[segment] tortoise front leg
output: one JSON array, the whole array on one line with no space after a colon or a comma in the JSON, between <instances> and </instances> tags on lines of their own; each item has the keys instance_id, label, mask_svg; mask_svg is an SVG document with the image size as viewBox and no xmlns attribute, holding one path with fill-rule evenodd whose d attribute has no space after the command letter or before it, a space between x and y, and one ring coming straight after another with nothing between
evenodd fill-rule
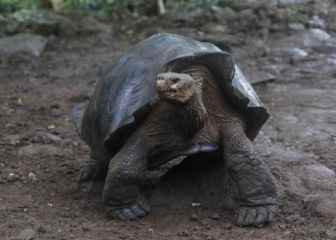
<instances>
[{"instance_id":1,"label":"tortoise front leg","mask_svg":"<svg viewBox=\"0 0 336 240\"><path fill-rule=\"evenodd\" d=\"M231 177L238 187L240 207L237 212L237 216L236 223L240 226L261 226L272 221L272 214L273 208L277 203L277 197L275 185L273 182L270 171L262 161L256 156L251 142L245 134L241 123L237 121L230 123L226 123L222 130L222 138L224 151L224 155Z\"/></svg>"},{"instance_id":2,"label":"tortoise front leg","mask_svg":"<svg viewBox=\"0 0 336 240\"><path fill-rule=\"evenodd\" d=\"M123 220L134 220L143 217L149 213L150 207L148 202L141 190L141 186L145 177L147 165L147 161L146 157L147 149L143 140L143 135L141 131L137 131L130 137L123 147L111 160L109 164L103 192L103 202L110 210L109 214L116 218Z\"/></svg>"}]
</instances>

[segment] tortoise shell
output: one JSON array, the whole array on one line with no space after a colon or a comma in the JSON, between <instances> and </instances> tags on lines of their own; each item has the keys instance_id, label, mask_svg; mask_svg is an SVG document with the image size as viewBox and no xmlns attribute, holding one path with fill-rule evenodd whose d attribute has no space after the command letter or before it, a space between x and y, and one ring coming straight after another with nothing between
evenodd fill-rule
<instances>
[{"instance_id":1,"label":"tortoise shell","mask_svg":"<svg viewBox=\"0 0 336 240\"><path fill-rule=\"evenodd\" d=\"M168 71L178 72L190 64L199 63L206 65L215 76L219 87L237 109L243 113L247 124L246 135L253 141L260 129L269 117L269 113L243 74L230 53L223 51L216 46L210 43L197 41L190 38L178 35L165 33L156 35L144 40L130 49L117 60L114 64L103 71L88 105L83 115L81 127L81 137L92 149L97 151L109 143L109 151L117 151L137 127L146 114L150 112L151 106L159 100L156 90L156 78L157 74Z\"/></svg>"}]
</instances>

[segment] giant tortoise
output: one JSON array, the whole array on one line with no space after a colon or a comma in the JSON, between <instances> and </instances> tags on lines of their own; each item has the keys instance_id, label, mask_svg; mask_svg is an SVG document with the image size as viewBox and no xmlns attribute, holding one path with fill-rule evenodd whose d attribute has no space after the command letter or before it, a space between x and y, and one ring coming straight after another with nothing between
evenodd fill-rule
<instances>
[{"instance_id":1,"label":"giant tortoise","mask_svg":"<svg viewBox=\"0 0 336 240\"><path fill-rule=\"evenodd\" d=\"M91 148L90 160L82 164L80 171L80 184L104 180L103 201L111 215L122 220L135 220L143 217L150 212L149 202L143 191L143 184L146 173L180 156L189 156L206 152L218 152L223 168L227 170L238 187L239 205L236 222L241 226L253 225L260 226L272 221L272 208L278 203L276 189L269 170L256 154L251 143L269 117L269 113L233 59L232 55L207 42L202 42L178 35L165 33L154 35L131 48L102 73L80 122L80 136Z\"/></svg>"}]
</instances>

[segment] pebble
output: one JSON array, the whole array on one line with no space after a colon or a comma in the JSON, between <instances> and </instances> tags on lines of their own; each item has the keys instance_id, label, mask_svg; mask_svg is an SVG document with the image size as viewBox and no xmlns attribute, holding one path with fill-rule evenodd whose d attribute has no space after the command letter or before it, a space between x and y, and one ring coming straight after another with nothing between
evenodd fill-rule
<instances>
[{"instance_id":1,"label":"pebble","mask_svg":"<svg viewBox=\"0 0 336 240\"><path fill-rule=\"evenodd\" d=\"M9 173L7 177L7 180L10 182L15 182L15 181L19 180L19 176L17 174L13 173Z\"/></svg>"},{"instance_id":2,"label":"pebble","mask_svg":"<svg viewBox=\"0 0 336 240\"><path fill-rule=\"evenodd\" d=\"M308 55L308 54L305 50L298 48L291 48L287 50L287 54L290 56L291 60L297 62L295 61L299 61L305 59Z\"/></svg>"},{"instance_id":3,"label":"pebble","mask_svg":"<svg viewBox=\"0 0 336 240\"><path fill-rule=\"evenodd\" d=\"M185 230L183 231L178 233L177 235L181 237L186 237L190 236L190 235L189 231Z\"/></svg>"},{"instance_id":4,"label":"pebble","mask_svg":"<svg viewBox=\"0 0 336 240\"><path fill-rule=\"evenodd\" d=\"M210 218L214 220L219 220L220 219L220 215L216 213L214 213Z\"/></svg>"},{"instance_id":5,"label":"pebble","mask_svg":"<svg viewBox=\"0 0 336 240\"><path fill-rule=\"evenodd\" d=\"M198 214L192 214L190 218L190 220L195 221L196 221L200 218L196 215Z\"/></svg>"},{"instance_id":6,"label":"pebble","mask_svg":"<svg viewBox=\"0 0 336 240\"><path fill-rule=\"evenodd\" d=\"M292 31L301 31L305 30L305 26L303 24L299 23L291 23L288 25L288 29Z\"/></svg>"},{"instance_id":7,"label":"pebble","mask_svg":"<svg viewBox=\"0 0 336 240\"><path fill-rule=\"evenodd\" d=\"M28 174L28 179L33 182L37 181L37 177L35 173L31 172Z\"/></svg>"}]
</instances>

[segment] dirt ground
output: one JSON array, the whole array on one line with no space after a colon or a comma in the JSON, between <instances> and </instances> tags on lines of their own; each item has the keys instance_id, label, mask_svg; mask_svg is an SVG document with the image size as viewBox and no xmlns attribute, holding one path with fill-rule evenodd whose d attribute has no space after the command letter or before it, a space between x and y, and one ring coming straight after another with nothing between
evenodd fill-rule
<instances>
[{"instance_id":1,"label":"dirt ground","mask_svg":"<svg viewBox=\"0 0 336 240\"><path fill-rule=\"evenodd\" d=\"M0 229L1 239L76 239L80 240L119 239L242 239L263 239L267 240L294 239L336 239L336 217L334 174L336 167L336 109L336 47L315 46L307 49L308 56L296 60L280 49L289 47L296 42L286 31L268 36L267 40L253 37L234 45L234 51L245 72L255 80L271 74L274 80L256 85L256 89L272 113L272 118L263 129L255 144L261 156L270 167L278 184L280 195L280 206L274 223L263 228L240 228L233 225L233 211L207 206L192 207L193 200L188 206L178 207L178 202L172 206L155 204L151 215L138 222L123 222L107 219L100 198L86 199L79 193L77 183L79 162L88 158L89 150L79 138L70 120L70 111L75 104L85 101L94 88L99 67L111 62L136 39L125 38L111 23L108 31L100 31L94 34L67 38L55 37L49 39L48 45L41 57L20 57L1 62L0 69ZM142 33L138 38L159 30L197 36L199 29L159 28ZM324 171L331 174L330 182L323 182L325 175L316 177L316 181L311 180L320 172L309 167L320 164L328 168ZM216 32L217 36L225 38L225 34ZM300 47L300 40L295 47Z\"/></svg>"}]
</instances>

